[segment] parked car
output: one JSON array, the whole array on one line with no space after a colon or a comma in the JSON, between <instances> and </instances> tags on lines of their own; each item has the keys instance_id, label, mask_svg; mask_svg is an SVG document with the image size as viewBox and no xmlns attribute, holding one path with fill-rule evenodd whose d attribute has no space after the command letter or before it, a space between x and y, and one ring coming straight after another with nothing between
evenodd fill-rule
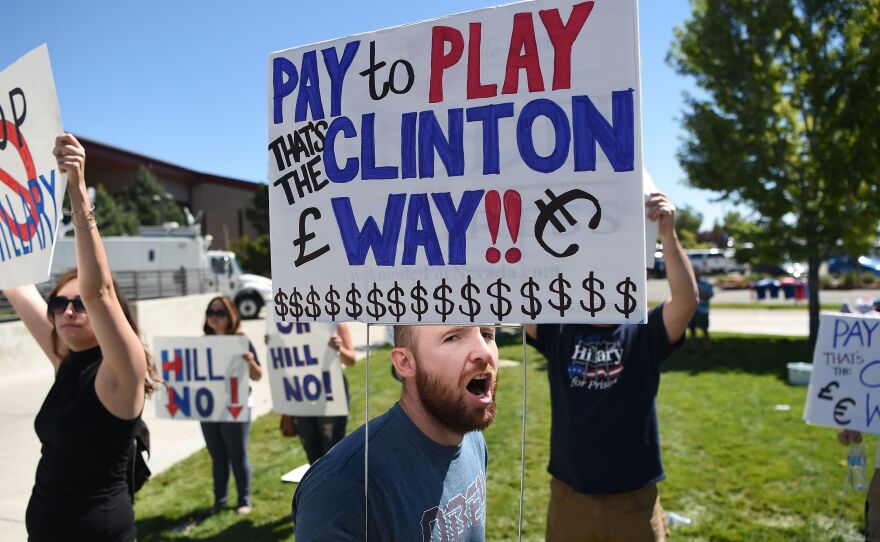
<instances>
[{"instance_id":1,"label":"parked car","mask_svg":"<svg viewBox=\"0 0 880 542\"><path fill-rule=\"evenodd\" d=\"M880 278L880 257L876 256L860 256L854 260L853 258L847 255L843 255L829 258L828 263L828 273L836 276L854 271L870 273Z\"/></svg>"},{"instance_id":2,"label":"parked car","mask_svg":"<svg viewBox=\"0 0 880 542\"><path fill-rule=\"evenodd\" d=\"M713 248L711 249L697 249L687 250L687 254L695 270L705 274L729 273L734 272L746 272L746 266L737 262L735 258L735 251L731 249L721 249Z\"/></svg>"}]
</instances>

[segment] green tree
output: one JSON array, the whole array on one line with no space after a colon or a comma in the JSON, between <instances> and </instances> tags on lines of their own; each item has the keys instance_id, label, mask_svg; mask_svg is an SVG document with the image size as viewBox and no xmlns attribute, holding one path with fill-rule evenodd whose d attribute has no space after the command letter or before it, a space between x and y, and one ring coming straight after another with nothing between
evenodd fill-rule
<instances>
[{"instance_id":1,"label":"green tree","mask_svg":"<svg viewBox=\"0 0 880 542\"><path fill-rule=\"evenodd\" d=\"M121 202L106 190L103 185L99 183L96 187L94 204L96 209L95 213L97 223L102 235L133 235L137 233L138 225L138 217Z\"/></svg>"},{"instance_id":2,"label":"green tree","mask_svg":"<svg viewBox=\"0 0 880 542\"><path fill-rule=\"evenodd\" d=\"M697 235L703 220L703 215L689 205L685 205L677 208L676 217L676 233L683 247L687 249L698 248Z\"/></svg>"},{"instance_id":3,"label":"green tree","mask_svg":"<svg viewBox=\"0 0 880 542\"><path fill-rule=\"evenodd\" d=\"M691 0L692 16L678 29L668 59L680 74L694 77L701 90L699 96L687 95L683 123L687 136L678 156L692 186L719 192L722 198L754 209L763 234L753 239L754 245L777 250L809 263L810 341L814 345L819 320L819 265L841 243L856 253L870 245L880 218L877 176L880 171L880 110L876 103L876 90L880 84L880 0Z\"/></svg>"},{"instance_id":4,"label":"green tree","mask_svg":"<svg viewBox=\"0 0 880 542\"><path fill-rule=\"evenodd\" d=\"M135 213L140 225L160 225L166 222L177 222L181 224L185 223L185 218L181 209L173 199L164 189L154 174L146 167L140 166L136 172L132 183L125 192L125 199L127 208Z\"/></svg>"},{"instance_id":5,"label":"green tree","mask_svg":"<svg viewBox=\"0 0 880 542\"><path fill-rule=\"evenodd\" d=\"M268 185L261 184L253 196L250 204L245 211L245 215L259 235L269 234L269 206Z\"/></svg>"}]
</instances>

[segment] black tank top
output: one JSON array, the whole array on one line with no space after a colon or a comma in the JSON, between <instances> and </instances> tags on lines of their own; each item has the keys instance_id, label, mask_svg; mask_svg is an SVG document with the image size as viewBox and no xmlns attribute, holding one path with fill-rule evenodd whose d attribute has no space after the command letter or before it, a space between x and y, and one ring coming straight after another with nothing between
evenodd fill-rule
<instances>
[{"instance_id":1,"label":"black tank top","mask_svg":"<svg viewBox=\"0 0 880 542\"><path fill-rule=\"evenodd\" d=\"M26 524L30 541L35 542L54 540L133 541L136 537L134 514L127 486L127 465L135 429L134 420L123 420L110 413L98 399L95 388L95 378L102 359L100 347L72 353L60 365L54 382L35 420L35 430L42 444L42 453L36 472L35 484L26 514Z\"/></svg>"}]
</instances>

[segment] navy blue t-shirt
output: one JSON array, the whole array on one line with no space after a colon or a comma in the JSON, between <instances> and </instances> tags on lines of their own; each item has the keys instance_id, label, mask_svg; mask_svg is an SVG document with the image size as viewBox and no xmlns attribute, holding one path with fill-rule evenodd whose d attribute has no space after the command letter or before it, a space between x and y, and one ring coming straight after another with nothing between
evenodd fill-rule
<instances>
[{"instance_id":1,"label":"navy blue t-shirt","mask_svg":"<svg viewBox=\"0 0 880 542\"><path fill-rule=\"evenodd\" d=\"M481 432L467 433L459 446L443 446L426 437L396 403L389 411L369 422L369 512L365 523L364 468L364 425L341 441L311 467L302 480L293 498L292 513L296 542L364 540L365 530L370 541L485 541L487 447Z\"/></svg>"},{"instance_id":2,"label":"navy blue t-shirt","mask_svg":"<svg viewBox=\"0 0 880 542\"><path fill-rule=\"evenodd\" d=\"M650 311L646 325L627 324L604 328L584 324L572 325L538 325L537 340L528 339L547 359L552 412L552 419L549 473L575 490L586 494L610 494L636 490L663 479L655 401L660 379L660 365L683 341L670 345L662 316L662 305Z\"/></svg>"}]
</instances>

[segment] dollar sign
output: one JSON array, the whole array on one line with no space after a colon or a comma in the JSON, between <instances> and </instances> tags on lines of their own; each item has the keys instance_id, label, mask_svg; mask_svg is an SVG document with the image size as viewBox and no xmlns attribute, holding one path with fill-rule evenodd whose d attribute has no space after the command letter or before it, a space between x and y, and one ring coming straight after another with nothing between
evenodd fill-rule
<instances>
[{"instance_id":1,"label":"dollar sign","mask_svg":"<svg viewBox=\"0 0 880 542\"><path fill-rule=\"evenodd\" d=\"M286 321L286 315L288 314L289 310L287 306L287 295L283 293L282 289L280 287L274 298L275 306L275 311L277 315L281 317L282 321Z\"/></svg>"},{"instance_id":2,"label":"dollar sign","mask_svg":"<svg viewBox=\"0 0 880 542\"><path fill-rule=\"evenodd\" d=\"M463 315L469 317L470 322L474 322L475 317L480 313L481 305L473 296L480 293L480 289L473 283L471 275L467 275L467 280L461 289L461 297L468 303L468 308L466 311L462 305L459 305L459 309Z\"/></svg>"},{"instance_id":3,"label":"dollar sign","mask_svg":"<svg viewBox=\"0 0 880 542\"><path fill-rule=\"evenodd\" d=\"M383 296L383 292L377 287L377 283L374 281L373 287L368 293L367 298L371 305L367 307L367 313L377 321L386 313L386 309L384 305L380 300Z\"/></svg>"},{"instance_id":4,"label":"dollar sign","mask_svg":"<svg viewBox=\"0 0 880 542\"><path fill-rule=\"evenodd\" d=\"M605 299L595 288L595 284L598 283L598 289L600 290L604 289L604 283L599 279L594 277L592 270L582 284L584 289L590 293L590 304L588 308L583 301L580 301L581 308L590 313L591 317L595 317L597 312L599 312L603 310L605 306ZM599 306L597 307L595 298L598 297Z\"/></svg>"},{"instance_id":5,"label":"dollar sign","mask_svg":"<svg viewBox=\"0 0 880 542\"><path fill-rule=\"evenodd\" d=\"M565 311L569 309L571 305L571 296L564 292L566 288L571 288L571 284L563 277L562 273L559 273L556 279L550 282L549 288L551 292L559 294L559 305L555 304L552 299L548 302L551 307L559 311L560 317L564 317Z\"/></svg>"},{"instance_id":6,"label":"dollar sign","mask_svg":"<svg viewBox=\"0 0 880 542\"><path fill-rule=\"evenodd\" d=\"M416 284L411 291L411 296L415 302L409 306L417 316L419 322L421 322L423 315L429 310L429 305L425 297L428 292L421 284L421 280L417 280Z\"/></svg>"},{"instance_id":7,"label":"dollar sign","mask_svg":"<svg viewBox=\"0 0 880 542\"><path fill-rule=\"evenodd\" d=\"M636 300L630 293L630 289L634 292L638 290L634 282L633 283L628 275L625 280L617 284L617 291L624 296L624 304L623 308L615 304L615 309L622 314L628 319L630 314L636 310Z\"/></svg>"},{"instance_id":8,"label":"dollar sign","mask_svg":"<svg viewBox=\"0 0 880 542\"><path fill-rule=\"evenodd\" d=\"M330 315L332 320L335 321L335 317L340 313L341 308L338 302L340 295L338 291L331 285L325 297L326 304L325 307L325 312Z\"/></svg>"},{"instance_id":9,"label":"dollar sign","mask_svg":"<svg viewBox=\"0 0 880 542\"><path fill-rule=\"evenodd\" d=\"M305 310L306 315L314 320L316 320L321 313L321 309L318 303L321 299L319 295L312 284L309 292L306 296L306 300L309 306Z\"/></svg>"},{"instance_id":10,"label":"dollar sign","mask_svg":"<svg viewBox=\"0 0 880 542\"><path fill-rule=\"evenodd\" d=\"M297 322L303 315L304 311L302 306L300 303L302 300L302 296L294 286L292 293L289 298L289 304L291 308L291 314Z\"/></svg>"},{"instance_id":11,"label":"dollar sign","mask_svg":"<svg viewBox=\"0 0 880 542\"><path fill-rule=\"evenodd\" d=\"M395 317L397 322L399 322L402 315L405 314L406 308L406 304L400 301L400 296L404 295L404 290L399 286L396 280L393 287L388 291L387 296L390 305L388 309L389 313Z\"/></svg>"},{"instance_id":12,"label":"dollar sign","mask_svg":"<svg viewBox=\"0 0 880 542\"><path fill-rule=\"evenodd\" d=\"M542 305L535 295L535 292L541 289L531 276L528 281L522 285L521 290L522 296L529 299L529 306L527 309L523 304L521 307L522 312L533 320L540 314Z\"/></svg>"},{"instance_id":13,"label":"dollar sign","mask_svg":"<svg viewBox=\"0 0 880 542\"><path fill-rule=\"evenodd\" d=\"M446 322L447 317L452 313L455 307L453 302L450 301L447 296L452 293L452 288L447 283L445 278L443 278L440 285L434 289L433 294L434 299L441 302L441 306L435 305L435 309L442 319L442 322Z\"/></svg>"},{"instance_id":14,"label":"dollar sign","mask_svg":"<svg viewBox=\"0 0 880 542\"><path fill-rule=\"evenodd\" d=\"M501 291L502 287L508 293L512 290L507 284L503 282L501 278L499 278L487 287L487 293L495 299L495 304L490 303L489 307L491 311L498 319L498 321L503 321L504 316L508 315L512 310L512 303L504 295Z\"/></svg>"},{"instance_id":15,"label":"dollar sign","mask_svg":"<svg viewBox=\"0 0 880 542\"><path fill-rule=\"evenodd\" d=\"M356 319L363 313L363 309L357 300L361 297L361 293L357 289L354 283L352 283L351 288L347 293L346 298L350 308L346 308L346 313L350 317Z\"/></svg>"}]
</instances>

